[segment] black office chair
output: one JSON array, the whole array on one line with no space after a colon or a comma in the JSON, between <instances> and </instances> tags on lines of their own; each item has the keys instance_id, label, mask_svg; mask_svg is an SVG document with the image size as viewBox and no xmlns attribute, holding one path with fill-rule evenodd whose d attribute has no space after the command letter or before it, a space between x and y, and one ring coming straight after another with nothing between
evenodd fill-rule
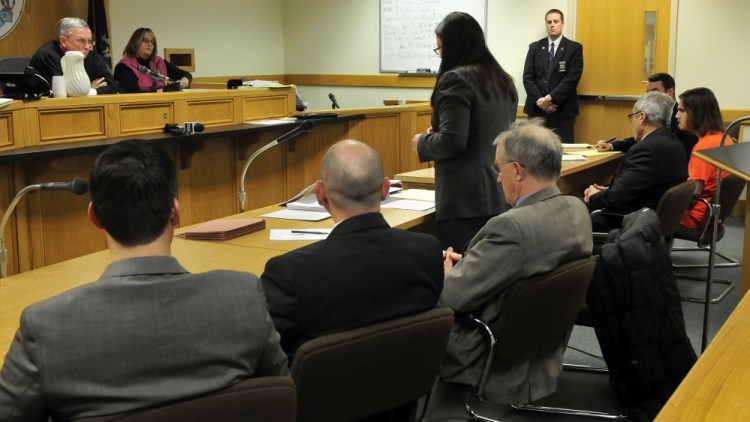
<instances>
[{"instance_id":1,"label":"black office chair","mask_svg":"<svg viewBox=\"0 0 750 422\"><path fill-rule=\"evenodd\" d=\"M660 222L663 236L669 243L680 226L679 224L691 201L695 190L695 181L691 180L687 180L674 186L666 191L660 199L655 210L657 216ZM593 219L597 215L604 215L622 219L628 213L622 213L614 212L604 209L600 210L594 210L591 214ZM606 240L608 233L598 232L594 232L595 255Z\"/></svg>"},{"instance_id":2,"label":"black office chair","mask_svg":"<svg viewBox=\"0 0 750 422\"><path fill-rule=\"evenodd\" d=\"M200 422L207 421L240 422L248 421L259 422L296 422L296 392L293 380L289 377L276 377L261 377L248 379L220 392L190 400L153 409L117 415L76 419L77 422Z\"/></svg>"},{"instance_id":3,"label":"black office chair","mask_svg":"<svg viewBox=\"0 0 750 422\"><path fill-rule=\"evenodd\" d=\"M16 73L20 75L23 75L25 68L30 65L31 57L29 56L8 56L4 57L0 57L0 74Z\"/></svg>"},{"instance_id":4,"label":"black office chair","mask_svg":"<svg viewBox=\"0 0 750 422\"><path fill-rule=\"evenodd\" d=\"M322 336L302 344L295 354L291 367L291 374L297 386L298 404L297 413L299 421L347 421L363 418L413 402L428 394L436 378L453 322L453 311L448 308L436 308L421 314L379 323L344 332Z\"/></svg>"},{"instance_id":5,"label":"black office chair","mask_svg":"<svg viewBox=\"0 0 750 422\"><path fill-rule=\"evenodd\" d=\"M571 330L586 296L587 289L595 268L595 261L593 256L565 263L549 273L518 281L510 289L504 301L504 307L498 322L492 327L475 317L461 319L456 322L476 325L486 336L488 350L483 371L475 393L468 391L465 398L465 409L475 420L488 421L494 420L481 415L471 406L472 396L476 396L481 403L487 399L485 392L488 381L492 376L492 368L495 361L511 362L519 357L545 350L555 350L565 340ZM584 416L609 416L605 413L585 410L552 408L521 404L509 404L515 409L557 413L561 409L563 413Z\"/></svg>"},{"instance_id":6,"label":"black office chair","mask_svg":"<svg viewBox=\"0 0 750 422\"><path fill-rule=\"evenodd\" d=\"M673 236L677 239L694 241L697 245L693 247L672 247L673 257L675 252L697 251L711 253L711 240L713 232L713 223L716 216L713 205L714 199L710 202L700 197L695 198L705 204L707 211L702 227L693 229L680 226ZM721 181L721 195L719 199L719 210L716 242L720 241L725 234L724 220L732 211L740 196L746 184L743 180L731 175L725 174ZM720 303L734 287L734 281L730 279L713 278L712 280L707 280L707 276L703 277L685 274L675 274L676 278L694 281L703 281L709 283L718 283L726 286L718 296L711 299L711 303ZM728 262L715 264L714 268L728 268L741 266L739 261L717 250L714 255L721 257ZM708 268L708 264L673 264L673 268ZM705 297L682 296L683 300L696 303L705 303Z\"/></svg>"}]
</instances>

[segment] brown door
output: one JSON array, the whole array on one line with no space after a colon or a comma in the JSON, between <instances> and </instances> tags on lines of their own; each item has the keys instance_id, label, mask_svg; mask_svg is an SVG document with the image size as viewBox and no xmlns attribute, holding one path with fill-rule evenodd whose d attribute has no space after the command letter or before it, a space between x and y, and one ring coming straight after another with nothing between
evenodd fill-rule
<instances>
[{"instance_id":1,"label":"brown door","mask_svg":"<svg viewBox=\"0 0 750 422\"><path fill-rule=\"evenodd\" d=\"M634 99L645 91L645 79L650 73L668 72L671 0L578 0L576 38L584 47L584 72L577 92L582 96L580 116L576 124L576 138L580 142L594 143L599 139L620 138L631 136L631 128L625 116L632 111Z\"/></svg>"}]
</instances>

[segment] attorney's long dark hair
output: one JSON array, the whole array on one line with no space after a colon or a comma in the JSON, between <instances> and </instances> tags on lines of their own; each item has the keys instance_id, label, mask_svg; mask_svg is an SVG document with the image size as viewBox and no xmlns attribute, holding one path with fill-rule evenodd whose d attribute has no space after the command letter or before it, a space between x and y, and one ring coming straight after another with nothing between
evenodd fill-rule
<instances>
[{"instance_id":1,"label":"attorney's long dark hair","mask_svg":"<svg viewBox=\"0 0 750 422\"><path fill-rule=\"evenodd\" d=\"M436 86L443 74L451 70L457 69L473 82L475 86L487 87L481 91L485 99L489 99L492 94L502 97L509 98L514 102L518 100L518 95L512 78L500 65L489 50L486 44L481 26L471 15L461 12L451 12L436 26L435 33L442 42L442 59L437 78ZM431 102L434 106L435 91L433 91Z\"/></svg>"}]
</instances>

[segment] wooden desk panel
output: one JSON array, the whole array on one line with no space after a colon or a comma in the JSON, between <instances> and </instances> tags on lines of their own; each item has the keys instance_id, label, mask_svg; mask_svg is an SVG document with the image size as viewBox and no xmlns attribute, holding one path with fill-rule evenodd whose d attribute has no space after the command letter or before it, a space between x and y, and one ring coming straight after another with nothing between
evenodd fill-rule
<instances>
[{"instance_id":1,"label":"wooden desk panel","mask_svg":"<svg viewBox=\"0 0 750 422\"><path fill-rule=\"evenodd\" d=\"M656 422L689 421L750 421L750 365L747 358L750 347L750 296L746 295L731 314L712 341L655 419Z\"/></svg>"}]
</instances>

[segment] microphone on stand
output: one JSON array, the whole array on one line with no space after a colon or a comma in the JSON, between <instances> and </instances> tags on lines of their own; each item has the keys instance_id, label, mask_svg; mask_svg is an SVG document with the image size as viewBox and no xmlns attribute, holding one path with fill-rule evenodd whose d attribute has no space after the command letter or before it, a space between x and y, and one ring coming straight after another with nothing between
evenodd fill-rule
<instances>
[{"instance_id":1,"label":"microphone on stand","mask_svg":"<svg viewBox=\"0 0 750 422\"><path fill-rule=\"evenodd\" d=\"M240 178L240 189L238 193L238 197L240 205L240 211L245 212L245 206L246 198L244 182L246 174L250 165L255 158L265 151L275 146L288 141L302 134L309 133L314 127L314 122L307 120L292 130L280 136L267 144L256 151L248 158L243 167Z\"/></svg>"},{"instance_id":2,"label":"microphone on stand","mask_svg":"<svg viewBox=\"0 0 750 422\"><path fill-rule=\"evenodd\" d=\"M174 82L167 76L154 71L147 67L140 64L137 69L141 73L151 76L154 80L167 83Z\"/></svg>"},{"instance_id":3,"label":"microphone on stand","mask_svg":"<svg viewBox=\"0 0 750 422\"><path fill-rule=\"evenodd\" d=\"M329 95L328 96L332 103L332 109L338 109L340 108L335 97L333 93L329 93Z\"/></svg>"},{"instance_id":4,"label":"microphone on stand","mask_svg":"<svg viewBox=\"0 0 750 422\"><path fill-rule=\"evenodd\" d=\"M0 278L7 278L7 262L8 254L4 244L4 235L5 227L9 218L17 204L26 193L37 190L67 190L77 195L82 195L88 191L88 183L84 178L77 177L69 182L51 182L47 183L30 185L25 187L16 195L7 209L0 223Z\"/></svg>"}]
</instances>

